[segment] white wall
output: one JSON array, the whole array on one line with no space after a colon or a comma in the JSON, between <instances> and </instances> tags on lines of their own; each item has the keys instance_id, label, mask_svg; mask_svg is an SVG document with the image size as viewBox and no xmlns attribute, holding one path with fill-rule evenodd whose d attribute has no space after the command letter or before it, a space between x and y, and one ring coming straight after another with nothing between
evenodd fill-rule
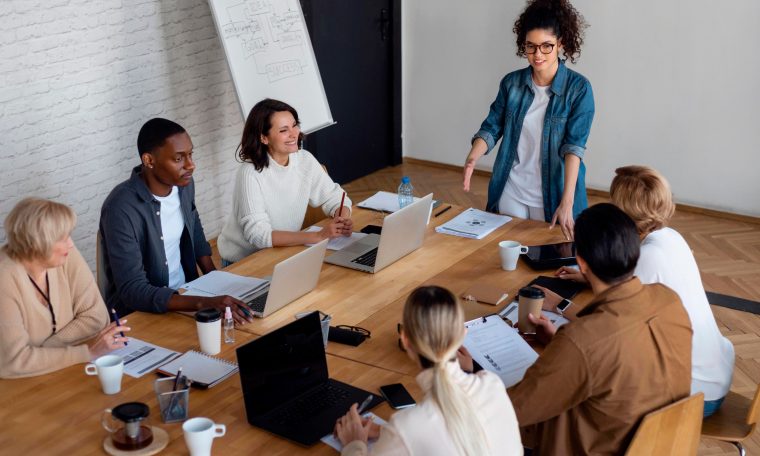
<instances>
[{"instance_id":1,"label":"white wall","mask_svg":"<svg viewBox=\"0 0 760 456\"><path fill-rule=\"evenodd\" d=\"M607 190L616 167L628 164L646 164L661 170L670 180L677 201L698 206L760 216L760 166L756 157L760 151L760 61L755 44L760 42L760 2L753 0L712 1L614 0L574 0L574 4L590 23L579 64L569 66L590 78L595 93L596 113L586 156L587 186ZM470 1L465 9L452 0L418 0L404 3L404 155L461 166L469 148L469 140L479 126L497 92L500 77L527 64L514 56L515 46L512 25L524 4L499 0ZM493 156L479 163L490 170Z\"/></svg>"},{"instance_id":2,"label":"white wall","mask_svg":"<svg viewBox=\"0 0 760 456\"><path fill-rule=\"evenodd\" d=\"M186 127L195 145L197 205L208 237L216 236L230 207L230 181L235 165L234 152L242 127L240 110L206 0L144 1L88 0L0 1L0 203L0 221L21 197L33 195L50 198L72 205L79 217L73 238L89 263L94 266L95 238L102 202L115 185L128 178L131 168L139 163L135 140L140 127L147 119L158 116L174 120ZM5 232L0 228L0 244L5 242Z\"/></svg>"}]
</instances>

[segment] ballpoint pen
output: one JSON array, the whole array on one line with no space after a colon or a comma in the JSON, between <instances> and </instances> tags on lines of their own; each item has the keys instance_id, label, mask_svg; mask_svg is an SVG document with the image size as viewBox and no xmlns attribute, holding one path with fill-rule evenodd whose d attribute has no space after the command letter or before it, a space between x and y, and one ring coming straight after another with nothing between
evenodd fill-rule
<instances>
[{"instance_id":1,"label":"ballpoint pen","mask_svg":"<svg viewBox=\"0 0 760 456\"><path fill-rule=\"evenodd\" d=\"M441 215L451 209L452 206L447 206L447 207L443 209L434 215L434 217L437 217Z\"/></svg>"},{"instance_id":2,"label":"ballpoint pen","mask_svg":"<svg viewBox=\"0 0 760 456\"><path fill-rule=\"evenodd\" d=\"M114 307L113 309L112 307L111 311L113 315L117 325L118 327L120 324L120 319ZM120 330L120 334L122 338L125 338L124 332ZM129 345L128 344L126 340L124 342L124 343L125 346Z\"/></svg>"},{"instance_id":3,"label":"ballpoint pen","mask_svg":"<svg viewBox=\"0 0 760 456\"><path fill-rule=\"evenodd\" d=\"M360 416L375 397L371 393L361 404L358 408L357 411Z\"/></svg>"}]
</instances>

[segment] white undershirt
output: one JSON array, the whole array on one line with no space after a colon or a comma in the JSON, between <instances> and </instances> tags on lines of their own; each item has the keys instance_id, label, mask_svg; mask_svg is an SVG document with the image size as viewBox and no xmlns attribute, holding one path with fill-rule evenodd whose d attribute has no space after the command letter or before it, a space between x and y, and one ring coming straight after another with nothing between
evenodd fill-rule
<instances>
[{"instance_id":1,"label":"white undershirt","mask_svg":"<svg viewBox=\"0 0 760 456\"><path fill-rule=\"evenodd\" d=\"M160 214L162 234L162 238L169 271L169 287L175 289L179 288L185 281L185 275L181 263L180 242L184 228L184 221L181 209L179 194L177 186L173 186L170 194L164 197L153 195L156 200L161 204Z\"/></svg>"},{"instance_id":2,"label":"white undershirt","mask_svg":"<svg viewBox=\"0 0 760 456\"><path fill-rule=\"evenodd\" d=\"M532 82L534 98L525 116L522 127L517 147L517 156L514 163L503 191L518 201L530 207L543 207L543 198L541 168L541 152L542 138L545 114L550 98L549 94L550 86L538 86Z\"/></svg>"},{"instance_id":3,"label":"white undershirt","mask_svg":"<svg viewBox=\"0 0 760 456\"><path fill-rule=\"evenodd\" d=\"M679 233L668 227L649 233L641 243L640 257L634 274L644 283L662 283L675 291L680 298L689 316L693 331L692 346L692 372L691 393L703 392L706 400L716 400L726 395L731 384L734 361L734 348L731 342L721 335L705 293L696 261L687 243Z\"/></svg>"}]
</instances>

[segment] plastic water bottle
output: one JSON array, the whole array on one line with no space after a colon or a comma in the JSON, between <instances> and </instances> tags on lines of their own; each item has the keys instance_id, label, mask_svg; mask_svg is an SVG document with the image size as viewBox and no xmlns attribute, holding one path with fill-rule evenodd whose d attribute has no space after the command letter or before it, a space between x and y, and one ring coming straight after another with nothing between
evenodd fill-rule
<instances>
[{"instance_id":1,"label":"plastic water bottle","mask_svg":"<svg viewBox=\"0 0 760 456\"><path fill-rule=\"evenodd\" d=\"M413 202L413 187L408 176L404 176L398 189L398 195L399 207L403 208Z\"/></svg>"},{"instance_id":2,"label":"plastic water bottle","mask_svg":"<svg viewBox=\"0 0 760 456\"><path fill-rule=\"evenodd\" d=\"M225 343L229 344L235 342L234 326L234 322L231 311L231 309L228 305L225 310L224 333Z\"/></svg>"}]
</instances>

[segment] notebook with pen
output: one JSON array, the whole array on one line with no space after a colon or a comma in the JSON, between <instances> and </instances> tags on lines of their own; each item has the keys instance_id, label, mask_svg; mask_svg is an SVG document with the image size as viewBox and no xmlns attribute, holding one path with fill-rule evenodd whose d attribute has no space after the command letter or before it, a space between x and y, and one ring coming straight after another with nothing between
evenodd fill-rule
<instances>
[{"instance_id":1,"label":"notebook with pen","mask_svg":"<svg viewBox=\"0 0 760 456\"><path fill-rule=\"evenodd\" d=\"M193 350L191 350L174 359L168 363L163 365L158 368L159 373L170 376L176 376L179 368L182 367L183 374L192 381L192 385L201 388L210 388L238 372L238 365L234 363Z\"/></svg>"}]
</instances>

